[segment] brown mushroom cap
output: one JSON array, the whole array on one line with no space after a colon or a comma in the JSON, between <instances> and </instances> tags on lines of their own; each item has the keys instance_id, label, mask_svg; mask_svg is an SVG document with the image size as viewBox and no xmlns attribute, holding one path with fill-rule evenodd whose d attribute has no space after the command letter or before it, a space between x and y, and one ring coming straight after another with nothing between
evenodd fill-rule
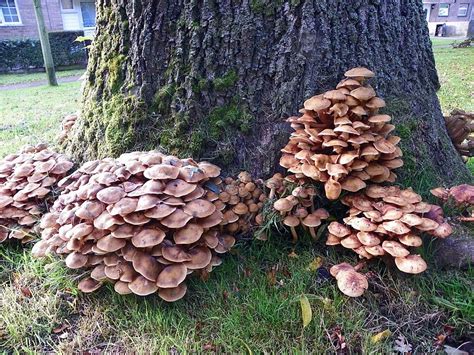
<instances>
[{"instance_id":1,"label":"brown mushroom cap","mask_svg":"<svg viewBox=\"0 0 474 355\"><path fill-rule=\"evenodd\" d=\"M177 263L181 263L182 262L191 260L191 257L183 246L175 245L169 244L171 245L164 245L162 248L162 256L169 261Z\"/></svg>"},{"instance_id":2,"label":"brown mushroom cap","mask_svg":"<svg viewBox=\"0 0 474 355\"><path fill-rule=\"evenodd\" d=\"M89 277L87 277L79 282L78 287L79 290L85 293L89 293L93 292L102 286L102 283Z\"/></svg>"},{"instance_id":3,"label":"brown mushroom cap","mask_svg":"<svg viewBox=\"0 0 474 355\"><path fill-rule=\"evenodd\" d=\"M380 256L385 254L385 252L381 245L375 245L373 246L366 246L364 247L367 252L372 255L376 256Z\"/></svg>"},{"instance_id":4,"label":"brown mushroom cap","mask_svg":"<svg viewBox=\"0 0 474 355\"><path fill-rule=\"evenodd\" d=\"M136 251L133 255L132 261L134 269L144 277L151 281L155 281L157 278L161 270L161 267L154 257L143 252Z\"/></svg>"},{"instance_id":5,"label":"brown mushroom cap","mask_svg":"<svg viewBox=\"0 0 474 355\"><path fill-rule=\"evenodd\" d=\"M143 172L144 176L148 179L157 180L172 179L176 179L178 176L180 171L179 167L163 164L157 164L159 165L154 165L148 168Z\"/></svg>"},{"instance_id":6,"label":"brown mushroom cap","mask_svg":"<svg viewBox=\"0 0 474 355\"><path fill-rule=\"evenodd\" d=\"M200 224L192 223L188 223L186 226L175 232L173 237L176 244L191 244L199 240L204 232L204 228Z\"/></svg>"},{"instance_id":7,"label":"brown mushroom cap","mask_svg":"<svg viewBox=\"0 0 474 355\"><path fill-rule=\"evenodd\" d=\"M180 179L175 179L168 182L163 192L166 194L171 196L178 197L184 196L192 192L196 189L197 185L192 183L190 183Z\"/></svg>"},{"instance_id":8,"label":"brown mushroom cap","mask_svg":"<svg viewBox=\"0 0 474 355\"><path fill-rule=\"evenodd\" d=\"M188 251L188 253L191 257L191 260L184 263L188 269L193 270L197 269L201 269L208 265L212 257L212 254L208 247L196 247Z\"/></svg>"},{"instance_id":9,"label":"brown mushroom cap","mask_svg":"<svg viewBox=\"0 0 474 355\"><path fill-rule=\"evenodd\" d=\"M159 297L168 302L174 302L179 300L185 296L187 289L186 283L182 283L176 287L172 288L168 288L160 289L158 292Z\"/></svg>"},{"instance_id":10,"label":"brown mushroom cap","mask_svg":"<svg viewBox=\"0 0 474 355\"><path fill-rule=\"evenodd\" d=\"M351 234L351 230L347 227L338 222L334 221L329 224L328 229L329 232L337 237L342 238Z\"/></svg>"},{"instance_id":11,"label":"brown mushroom cap","mask_svg":"<svg viewBox=\"0 0 474 355\"><path fill-rule=\"evenodd\" d=\"M169 228L173 228L176 229L184 227L192 218L193 217L186 213L181 209L176 209L176 210L166 217L161 220L160 223Z\"/></svg>"},{"instance_id":12,"label":"brown mushroom cap","mask_svg":"<svg viewBox=\"0 0 474 355\"><path fill-rule=\"evenodd\" d=\"M134 235L131 239L132 244L136 247L141 248L145 248L152 247L159 244L163 241L166 236L165 232L160 229L156 227L157 228L145 228L141 230L138 234Z\"/></svg>"},{"instance_id":13,"label":"brown mushroom cap","mask_svg":"<svg viewBox=\"0 0 474 355\"><path fill-rule=\"evenodd\" d=\"M344 75L348 78L371 78L375 76L375 73L364 67L357 67L346 71Z\"/></svg>"},{"instance_id":14,"label":"brown mushroom cap","mask_svg":"<svg viewBox=\"0 0 474 355\"><path fill-rule=\"evenodd\" d=\"M402 244L413 247L418 247L422 245L422 240L419 236L412 234L408 233L410 234L403 235L398 238L398 239Z\"/></svg>"},{"instance_id":15,"label":"brown mushroom cap","mask_svg":"<svg viewBox=\"0 0 474 355\"><path fill-rule=\"evenodd\" d=\"M355 268L351 265L345 262L339 264L337 264L331 267L330 270L330 274L334 277L336 278L339 272L344 271L353 271L354 269Z\"/></svg>"},{"instance_id":16,"label":"brown mushroom cap","mask_svg":"<svg viewBox=\"0 0 474 355\"><path fill-rule=\"evenodd\" d=\"M410 232L410 229L404 224L400 221L399 220L396 220L392 221L386 221L382 223L383 228L386 230L395 234L402 235Z\"/></svg>"},{"instance_id":17,"label":"brown mushroom cap","mask_svg":"<svg viewBox=\"0 0 474 355\"><path fill-rule=\"evenodd\" d=\"M73 252L67 256L65 260L66 266L72 269L77 269L83 267L87 264L88 260L88 256L75 252Z\"/></svg>"},{"instance_id":18,"label":"brown mushroom cap","mask_svg":"<svg viewBox=\"0 0 474 355\"><path fill-rule=\"evenodd\" d=\"M126 241L125 239L121 239L115 238L111 235L110 234L99 239L96 244L97 247L106 252L114 252L122 248L126 245Z\"/></svg>"},{"instance_id":19,"label":"brown mushroom cap","mask_svg":"<svg viewBox=\"0 0 474 355\"><path fill-rule=\"evenodd\" d=\"M325 190L326 197L330 200L337 200L341 194L342 190L341 184L337 181L331 178L327 181L326 182L324 186Z\"/></svg>"},{"instance_id":20,"label":"brown mushroom cap","mask_svg":"<svg viewBox=\"0 0 474 355\"><path fill-rule=\"evenodd\" d=\"M282 212L286 212L290 211L293 207L293 204L286 198L282 198L274 202L273 206L275 210Z\"/></svg>"},{"instance_id":21,"label":"brown mushroom cap","mask_svg":"<svg viewBox=\"0 0 474 355\"><path fill-rule=\"evenodd\" d=\"M395 257L404 257L408 255L409 255L409 251L400 243L396 241L392 240L386 240L382 243L382 247L386 252Z\"/></svg>"},{"instance_id":22,"label":"brown mushroom cap","mask_svg":"<svg viewBox=\"0 0 474 355\"><path fill-rule=\"evenodd\" d=\"M395 263L398 269L406 273L415 274L421 273L426 270L427 266L426 262L422 259L420 255L408 255L405 257L395 257Z\"/></svg>"},{"instance_id":23,"label":"brown mushroom cap","mask_svg":"<svg viewBox=\"0 0 474 355\"><path fill-rule=\"evenodd\" d=\"M125 195L125 194L124 190L120 187L116 186L111 186L113 187L108 187L102 190L97 193L97 199L102 202L108 204L112 204L117 202L121 200Z\"/></svg>"},{"instance_id":24,"label":"brown mushroom cap","mask_svg":"<svg viewBox=\"0 0 474 355\"><path fill-rule=\"evenodd\" d=\"M154 207L144 212L145 217L152 219L157 219L159 220L163 218L168 216L176 210L176 207L171 206L167 204L161 203Z\"/></svg>"},{"instance_id":25,"label":"brown mushroom cap","mask_svg":"<svg viewBox=\"0 0 474 355\"><path fill-rule=\"evenodd\" d=\"M182 263L178 264L174 264L166 266L160 273L156 281L156 285L160 288L171 288L178 287L179 284L183 282L187 274L187 270L186 266Z\"/></svg>"},{"instance_id":26,"label":"brown mushroom cap","mask_svg":"<svg viewBox=\"0 0 474 355\"><path fill-rule=\"evenodd\" d=\"M204 218L209 216L213 214L216 210L216 206L211 202L207 200L203 199L197 199L187 203L183 208L184 212L191 216L199 218Z\"/></svg>"},{"instance_id":27,"label":"brown mushroom cap","mask_svg":"<svg viewBox=\"0 0 474 355\"><path fill-rule=\"evenodd\" d=\"M337 283L338 287L341 291L341 292L350 297L358 297L362 295L368 287L368 283L367 278L363 275L355 271L342 271L337 274Z\"/></svg>"},{"instance_id":28,"label":"brown mushroom cap","mask_svg":"<svg viewBox=\"0 0 474 355\"><path fill-rule=\"evenodd\" d=\"M135 294L140 296L144 296L149 295L156 292L158 289L156 283L151 281L140 275L140 276L136 277L133 281L128 284L128 288Z\"/></svg>"},{"instance_id":29,"label":"brown mushroom cap","mask_svg":"<svg viewBox=\"0 0 474 355\"><path fill-rule=\"evenodd\" d=\"M354 249L360 247L361 245L360 241L358 239L355 234L352 234L346 237L342 238L341 239L341 245L345 247L346 248Z\"/></svg>"},{"instance_id":30,"label":"brown mushroom cap","mask_svg":"<svg viewBox=\"0 0 474 355\"><path fill-rule=\"evenodd\" d=\"M360 242L365 246L374 246L380 244L381 242L380 238L378 238L377 234L369 232L367 232L361 231L357 233L357 237Z\"/></svg>"},{"instance_id":31,"label":"brown mushroom cap","mask_svg":"<svg viewBox=\"0 0 474 355\"><path fill-rule=\"evenodd\" d=\"M304 108L307 110L320 111L329 108L331 104L330 100L326 99L320 95L318 95L312 97L304 102Z\"/></svg>"},{"instance_id":32,"label":"brown mushroom cap","mask_svg":"<svg viewBox=\"0 0 474 355\"><path fill-rule=\"evenodd\" d=\"M114 290L118 293L122 295L131 294L132 292L132 290L128 287L129 283L128 282L118 281L114 284Z\"/></svg>"}]
</instances>

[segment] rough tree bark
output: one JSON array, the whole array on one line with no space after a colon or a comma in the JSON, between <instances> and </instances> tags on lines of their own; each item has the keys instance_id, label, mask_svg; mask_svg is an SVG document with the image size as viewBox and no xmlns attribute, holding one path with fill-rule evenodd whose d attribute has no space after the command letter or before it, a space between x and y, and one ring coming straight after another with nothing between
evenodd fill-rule
<instances>
[{"instance_id":1,"label":"rough tree bark","mask_svg":"<svg viewBox=\"0 0 474 355\"><path fill-rule=\"evenodd\" d=\"M388 104L387 112L392 114L398 133L402 137L405 165L401 176L431 186L470 180L469 175L447 135L436 94L439 84L421 1L415 0L240 0L132 0L97 0L97 35L93 44L83 96L83 110L74 135L67 143L67 151L79 159L114 156L128 150L158 148L174 154L212 160L221 164L229 174L244 168L263 177L276 170L280 149L288 139L289 126L281 119L297 113L305 98L334 86L348 68L361 65L376 71L377 78L371 83Z\"/></svg>"}]
</instances>

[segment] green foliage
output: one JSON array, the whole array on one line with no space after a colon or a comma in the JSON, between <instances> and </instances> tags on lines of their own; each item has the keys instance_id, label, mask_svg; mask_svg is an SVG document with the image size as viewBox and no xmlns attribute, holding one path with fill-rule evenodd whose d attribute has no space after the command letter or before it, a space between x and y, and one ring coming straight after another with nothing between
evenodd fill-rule
<instances>
[{"instance_id":1,"label":"green foliage","mask_svg":"<svg viewBox=\"0 0 474 355\"><path fill-rule=\"evenodd\" d=\"M13 70L27 70L33 68L41 68L44 66L40 42L36 39L18 39L16 40L0 40L0 72L7 72ZM85 43L75 41L79 36L83 36L83 31L63 31L59 32L50 32L49 35L53 59L55 66L60 66L85 65L87 58L85 47Z\"/></svg>"},{"instance_id":2,"label":"green foliage","mask_svg":"<svg viewBox=\"0 0 474 355\"><path fill-rule=\"evenodd\" d=\"M223 91L234 86L238 79L237 71L233 70L229 70L224 76L214 79L213 83L214 85L214 89L219 92L219 91Z\"/></svg>"},{"instance_id":3,"label":"green foliage","mask_svg":"<svg viewBox=\"0 0 474 355\"><path fill-rule=\"evenodd\" d=\"M118 92L123 82L123 73L122 75L123 70L122 65L126 59L126 55L118 55L109 60L108 71L109 71L108 80L108 85L112 93Z\"/></svg>"},{"instance_id":4,"label":"green foliage","mask_svg":"<svg viewBox=\"0 0 474 355\"><path fill-rule=\"evenodd\" d=\"M214 140L218 140L226 133L232 133L232 131L237 130L243 133L249 133L252 116L244 108L234 100L232 103L223 106L217 107L212 110L207 118L203 120L205 127L210 138Z\"/></svg>"},{"instance_id":5,"label":"green foliage","mask_svg":"<svg viewBox=\"0 0 474 355\"><path fill-rule=\"evenodd\" d=\"M171 84L165 85L158 90L154 95L152 104L150 108L152 112L154 111L160 113L166 113L171 103L174 94L176 90L175 84Z\"/></svg>"}]
</instances>

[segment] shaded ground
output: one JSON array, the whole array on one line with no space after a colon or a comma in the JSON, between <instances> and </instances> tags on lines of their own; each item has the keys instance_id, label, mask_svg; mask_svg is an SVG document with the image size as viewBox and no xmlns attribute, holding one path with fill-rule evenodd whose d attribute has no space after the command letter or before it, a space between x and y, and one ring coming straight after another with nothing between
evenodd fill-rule
<instances>
[{"instance_id":1,"label":"shaded ground","mask_svg":"<svg viewBox=\"0 0 474 355\"><path fill-rule=\"evenodd\" d=\"M269 241L242 241L206 281L194 279L189 283L189 292L184 300L175 304L167 304L154 297L119 296L107 287L92 295L81 294L75 287L82 274L66 269L60 259L32 260L28 245L25 250L17 245L0 245L0 352L46 352L102 351L154 353L207 352L245 353L258 352L293 352L334 353L343 347L351 353L393 353L403 345L406 351L425 353L442 349L443 341L456 347L472 338L474 314L474 270L448 271L439 269L430 258L432 245L427 241L420 252L430 263L427 273L411 277L402 274L377 262L370 264L370 288L360 299L349 299L339 292L334 280L328 276L327 269L331 264L341 261L356 262L356 256L340 249L325 247L322 242L313 244L307 236L302 237L302 243L292 250L286 230L271 236ZM23 144L54 140L62 117L78 109L80 82L71 82L52 88L41 86L9 90L0 93L0 157L18 150ZM443 87L439 95L444 110L472 105L472 48L453 50L435 42L435 55ZM309 299L313 312L313 321L303 330L299 299L304 294ZM427 191L421 178L413 187ZM378 342L373 336L387 330ZM293 250L296 257L288 256Z\"/></svg>"}]
</instances>

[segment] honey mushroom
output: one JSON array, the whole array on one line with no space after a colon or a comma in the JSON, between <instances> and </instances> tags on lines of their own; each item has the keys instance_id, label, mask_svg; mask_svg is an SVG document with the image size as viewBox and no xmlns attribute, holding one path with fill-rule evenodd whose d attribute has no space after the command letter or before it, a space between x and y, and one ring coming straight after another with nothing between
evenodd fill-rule
<instances>
[{"instance_id":1,"label":"honey mushroom","mask_svg":"<svg viewBox=\"0 0 474 355\"><path fill-rule=\"evenodd\" d=\"M386 105L384 100L377 97L372 87L366 83L367 79L374 77L374 73L365 68L360 67L349 70L345 74L346 78L339 83L335 89L312 97L304 102L304 108L300 110L301 116L287 119L294 131L290 136L289 142L282 150L280 165L295 175L295 179L302 183L314 180L324 183L326 197L331 200L337 200L343 191L356 192L365 188L368 181L380 183L395 181L396 175L391 171L402 166L401 151L397 146L400 138L390 135L394 128L389 122L391 117L377 112ZM274 180L268 184L273 186Z\"/></svg>"},{"instance_id":2,"label":"honey mushroom","mask_svg":"<svg viewBox=\"0 0 474 355\"><path fill-rule=\"evenodd\" d=\"M34 228L49 204L53 199L53 194L58 188L57 184L66 174L72 168L73 164L65 155L49 150L46 144L39 144L35 146L27 146L18 154L12 154L8 155L0 161L0 243L10 238L19 240L23 243L30 241L36 233Z\"/></svg>"},{"instance_id":3,"label":"honey mushroom","mask_svg":"<svg viewBox=\"0 0 474 355\"><path fill-rule=\"evenodd\" d=\"M72 269L88 269L88 275L77 285L82 292L93 292L106 282L113 283L115 291L121 294L133 293L142 296L156 293L164 300L170 302L180 300L187 291L185 280L191 274L206 274L221 263L218 255L228 252L235 244L235 235L249 228L248 224L253 222L266 198L258 182L252 180L250 174L242 172L237 179L221 179L219 167L210 163L178 158L152 151L126 153L116 159L107 158L85 163L76 171L58 182L62 191L49 213L41 220L42 238L33 248L33 254L38 257L51 253L64 254L66 265ZM22 176L39 175L27 164L17 170ZM48 164L40 164L40 171L52 169ZM6 206L11 202L2 196L0 204ZM6 174L7 166L1 170Z\"/></svg>"},{"instance_id":4,"label":"honey mushroom","mask_svg":"<svg viewBox=\"0 0 474 355\"><path fill-rule=\"evenodd\" d=\"M445 238L452 233L452 229L444 219L441 209L423 202L420 196L410 189L402 189L396 186L389 186L369 185L364 192L348 195L342 198L342 203L349 207L348 216L344 218L344 224L333 222L328 227L329 234L326 245L341 245L356 252L363 259L370 259L384 255L394 257L397 268L403 272L416 273L426 270L426 264L419 255L411 254L410 249L422 246L422 240L419 234L425 232L437 237Z\"/></svg>"}]
</instances>

